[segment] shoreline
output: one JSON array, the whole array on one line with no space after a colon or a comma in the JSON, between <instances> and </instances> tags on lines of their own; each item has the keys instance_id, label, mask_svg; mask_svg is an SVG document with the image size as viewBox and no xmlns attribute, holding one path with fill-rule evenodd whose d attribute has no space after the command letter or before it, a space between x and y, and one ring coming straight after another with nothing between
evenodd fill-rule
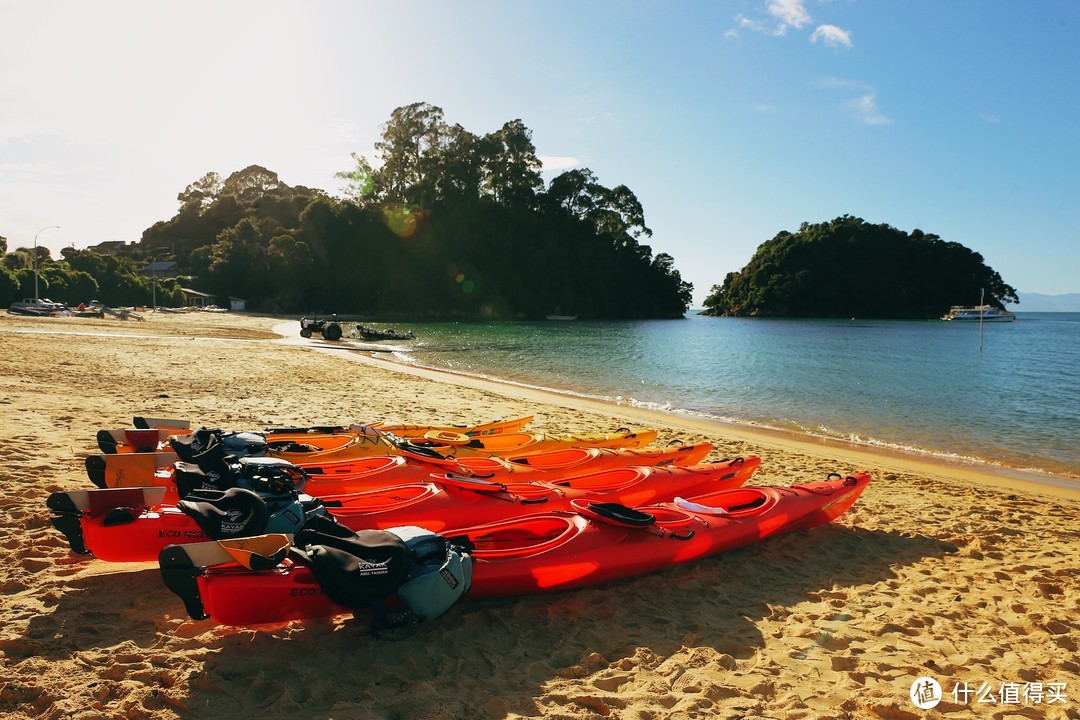
<instances>
[{"instance_id":1,"label":"shoreline","mask_svg":"<svg viewBox=\"0 0 1080 720\"><path fill-rule=\"evenodd\" d=\"M258 323L266 332L254 333L252 337L190 336L190 340L211 339L244 343L271 340L279 344L319 352L426 380L497 393L507 397L619 417L645 425L666 426L697 435L720 435L733 441L844 461L860 467L875 467L886 471L940 476L997 488L1039 492L1061 498L1080 500L1080 479L1045 471L1017 468L978 459L952 457L902 448L868 444L788 430L727 421L717 418L699 417L683 412L659 410L509 381L383 359L377 355L391 352L372 345L360 347L300 337L293 329L297 319L252 313L190 314L162 315L158 318L167 322L175 318L198 316L212 324L224 317ZM148 340L161 340L179 337L174 334L151 334L143 323L105 319L106 328L93 332L66 328L60 331L41 327L11 327L11 323L0 322L0 332L105 337L117 334ZM16 316L16 323L29 321L89 323L85 318L27 318Z\"/></svg>"},{"instance_id":2,"label":"shoreline","mask_svg":"<svg viewBox=\"0 0 1080 720\"><path fill-rule=\"evenodd\" d=\"M372 345L360 347L300 337L293 327L298 320L281 316L246 313L203 314L203 319L211 323L225 317L256 322L267 331L250 337L213 336L206 338L191 336L190 340L206 339L257 343L269 339L286 346L298 347L432 381L450 383L478 390L493 391L511 398L538 402L584 411L614 415L646 425L667 426L699 435L718 434L738 442L846 461L861 467L874 467L893 472L937 475L1002 489L1017 489L1076 500L1080 499L1080 479L1046 471L1017 468L979 459L954 457L882 445L873 445L790 430L726 421L718 418L700 417L684 412L659 410L509 381L383 359L377 355L392 352ZM118 334L149 340L161 340L179 337L174 334L158 335L135 331L147 329L141 322L106 320L104 329L94 332L66 328L61 331L40 327L12 327L10 323L0 322L0 332L105 337ZM29 321L89 323L85 318L30 318L15 316L15 323ZM200 313L160 315L161 320L200 315Z\"/></svg>"},{"instance_id":3,"label":"shoreline","mask_svg":"<svg viewBox=\"0 0 1080 720\"><path fill-rule=\"evenodd\" d=\"M742 442L848 461L857 466L867 465L897 472L946 476L953 479L974 482L1002 489L1017 489L1080 501L1080 480L1052 473L1014 468L978 460L967 460L920 454L916 452L800 433L652 409L587 397L554 389L530 387L514 382L387 360L367 354L386 351L325 343L312 344L291 331L292 323L278 322L270 329L281 337L281 343L340 356L350 360L438 382L450 382L471 388L500 392L514 397L576 409L621 416L647 426L656 425L668 426L701 435L720 434Z\"/></svg>"}]
</instances>

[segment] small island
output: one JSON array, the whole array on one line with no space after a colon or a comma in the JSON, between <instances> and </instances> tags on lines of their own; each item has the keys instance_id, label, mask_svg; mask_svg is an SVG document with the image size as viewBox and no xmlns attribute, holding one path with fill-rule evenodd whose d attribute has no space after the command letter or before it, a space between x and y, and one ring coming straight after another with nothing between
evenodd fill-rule
<instances>
[{"instance_id":1,"label":"small island","mask_svg":"<svg viewBox=\"0 0 1080 720\"><path fill-rule=\"evenodd\" d=\"M721 285L714 285L701 314L719 316L804 317L846 317L896 319L937 319L957 304L971 304L983 297L986 304L1003 309L1005 303L1018 303L1017 292L983 261L983 256L956 242L946 242L939 237L916 229L909 234L886 224L871 224L860 218L846 215L822 224L803 223L797 233L783 231L759 246L749 263L739 272L728 273Z\"/></svg>"}]
</instances>

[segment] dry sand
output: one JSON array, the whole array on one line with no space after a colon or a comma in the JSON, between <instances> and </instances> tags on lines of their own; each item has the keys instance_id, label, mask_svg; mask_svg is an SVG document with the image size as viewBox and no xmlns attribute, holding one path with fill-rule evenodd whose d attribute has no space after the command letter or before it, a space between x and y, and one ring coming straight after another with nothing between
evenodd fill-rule
<instances>
[{"instance_id":1,"label":"dry sand","mask_svg":"<svg viewBox=\"0 0 1080 720\"><path fill-rule=\"evenodd\" d=\"M1080 718L1080 493L1066 484L1044 485L964 466L947 466L678 418L427 372L408 372L356 353L273 342L274 319L248 315L150 315L146 321L0 317L0 416L4 431L0 446L0 718L634 718ZM229 628L188 620L178 599L162 587L155 564L110 565L71 554L43 504L49 492L87 487L82 460L93 451L96 429L126 427L135 414L185 418L211 426L246 429L276 424L396 420L451 423L535 414L531 430L553 432L610 430L623 425L656 427L661 439L708 440L717 446L711 458L758 453L764 461L756 482L780 484L865 469L876 479L856 506L835 524L630 581L554 595L461 604L438 620L370 639L366 620L347 618L258 630ZM946 699L932 711L919 710L908 697L912 682L923 675L941 682ZM957 704L952 690L961 682L974 692ZM1002 704L1002 684L1017 695L1017 703ZM996 702L978 702L976 691L985 685Z\"/></svg>"}]
</instances>

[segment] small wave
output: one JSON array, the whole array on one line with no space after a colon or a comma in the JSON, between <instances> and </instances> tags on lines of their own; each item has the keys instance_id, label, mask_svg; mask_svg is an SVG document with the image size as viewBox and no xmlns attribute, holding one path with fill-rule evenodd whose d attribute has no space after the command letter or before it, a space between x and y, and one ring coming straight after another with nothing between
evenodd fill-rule
<instances>
[{"instance_id":1,"label":"small wave","mask_svg":"<svg viewBox=\"0 0 1080 720\"><path fill-rule=\"evenodd\" d=\"M1080 480L1080 475L1067 469L1050 469L1043 467L1022 467L1006 462L960 453L927 448L905 443L885 440L850 432L838 432L824 426L811 428L789 420L761 418L756 419L723 414L708 409L681 407L673 403L637 399L631 396L615 394L593 393L561 387L554 387L465 368L443 356L444 363L425 362L409 352L387 353L387 359L405 365L424 368L465 377L472 377L517 387L590 400L600 401L668 414L693 418L716 424L739 426L783 433L912 455L924 458L1035 475L1043 477Z\"/></svg>"}]
</instances>

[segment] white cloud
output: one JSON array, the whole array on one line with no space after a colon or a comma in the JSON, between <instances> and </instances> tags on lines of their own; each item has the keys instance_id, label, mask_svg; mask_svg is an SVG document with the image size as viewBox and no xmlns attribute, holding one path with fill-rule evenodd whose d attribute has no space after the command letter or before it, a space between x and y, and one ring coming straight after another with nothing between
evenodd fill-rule
<instances>
[{"instance_id":1,"label":"white cloud","mask_svg":"<svg viewBox=\"0 0 1080 720\"><path fill-rule=\"evenodd\" d=\"M778 20L777 34L783 35L789 26L798 29L809 23L812 19L804 6L803 0L767 0L766 8L770 15Z\"/></svg>"},{"instance_id":2,"label":"white cloud","mask_svg":"<svg viewBox=\"0 0 1080 720\"><path fill-rule=\"evenodd\" d=\"M581 161L575 157L563 156L538 156L544 171L554 171L565 170L576 167L581 166Z\"/></svg>"},{"instance_id":3,"label":"white cloud","mask_svg":"<svg viewBox=\"0 0 1080 720\"><path fill-rule=\"evenodd\" d=\"M876 96L876 92L869 92L849 102L848 106L854 110L858 122L868 125L885 125L894 124L892 120L882 114L877 107Z\"/></svg>"},{"instance_id":4,"label":"white cloud","mask_svg":"<svg viewBox=\"0 0 1080 720\"><path fill-rule=\"evenodd\" d=\"M820 39L827 46L835 48L843 46L848 48L852 47L851 37L850 33L834 25L824 24L817 27L812 34L810 40L815 43Z\"/></svg>"},{"instance_id":5,"label":"white cloud","mask_svg":"<svg viewBox=\"0 0 1080 720\"><path fill-rule=\"evenodd\" d=\"M863 82L830 76L819 78L812 85L825 90L857 95L844 105L854 112L857 121L862 124L871 125L885 125L894 124L893 120L884 115L877 106L877 93L874 87Z\"/></svg>"},{"instance_id":6,"label":"white cloud","mask_svg":"<svg viewBox=\"0 0 1080 720\"><path fill-rule=\"evenodd\" d=\"M735 17L737 27L726 32L724 37L738 37L739 29L780 37L785 36L789 29L801 30L814 20L805 7L805 0L764 0L765 8L768 17L755 18L740 14ZM843 47L852 47L850 32L832 24L820 24L811 35L810 39L814 44L820 39L824 45L834 48Z\"/></svg>"},{"instance_id":7,"label":"white cloud","mask_svg":"<svg viewBox=\"0 0 1080 720\"><path fill-rule=\"evenodd\" d=\"M831 76L819 78L813 82L815 86L827 90L843 90L862 91L873 90L864 83L857 81Z\"/></svg>"}]
</instances>

